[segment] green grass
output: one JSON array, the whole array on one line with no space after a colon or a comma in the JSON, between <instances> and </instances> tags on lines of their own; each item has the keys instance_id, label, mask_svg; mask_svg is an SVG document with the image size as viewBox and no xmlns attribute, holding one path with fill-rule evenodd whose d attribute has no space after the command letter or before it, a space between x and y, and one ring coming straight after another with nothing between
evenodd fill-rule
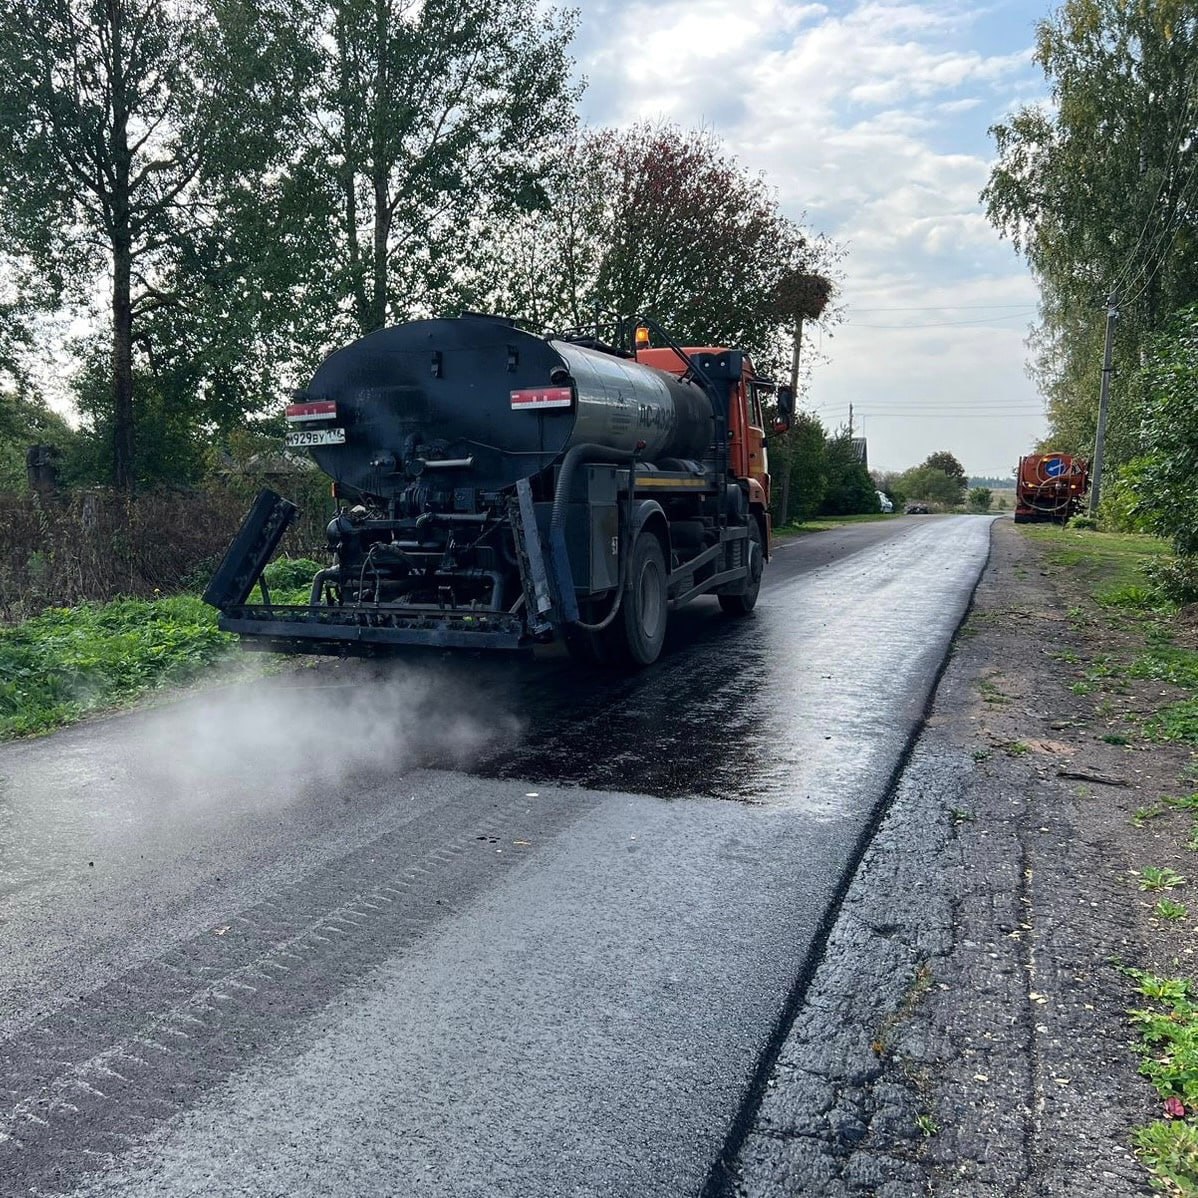
<instances>
[{"instance_id":1,"label":"green grass","mask_svg":"<svg viewBox=\"0 0 1198 1198\"><path fill-rule=\"evenodd\" d=\"M772 531L773 535L783 537L807 534L852 524L881 521L894 518L894 514L877 513L830 517L819 517L799 522L793 521L783 526L775 526Z\"/></svg>"},{"instance_id":2,"label":"green grass","mask_svg":"<svg viewBox=\"0 0 1198 1198\"><path fill-rule=\"evenodd\" d=\"M1134 969L1125 970L1140 996L1150 1004L1129 1013L1138 1034L1137 1051L1140 1058L1140 1073L1148 1079L1174 1117L1154 1121L1132 1133L1138 1156L1153 1175L1155 1184L1173 1194L1198 1195L1198 1130L1191 1121L1198 1106L1198 1011L1192 1001L1191 984L1184 979L1160 977Z\"/></svg>"},{"instance_id":3,"label":"green grass","mask_svg":"<svg viewBox=\"0 0 1198 1198\"><path fill-rule=\"evenodd\" d=\"M72 721L89 712L124 703L157 688L189 681L208 665L229 653L235 639L216 628L216 612L191 595L149 600L120 599L107 604L53 609L11 628L0 629L0 737L12 737L40 731Z\"/></svg>"},{"instance_id":4,"label":"green grass","mask_svg":"<svg viewBox=\"0 0 1198 1198\"><path fill-rule=\"evenodd\" d=\"M1064 529L1051 525L1020 526L1022 532L1041 546L1049 563L1066 569L1089 584L1091 597L1105 606L1141 606L1151 601L1143 571L1144 564L1168 556L1170 546L1160 538L1139 534L1122 534Z\"/></svg>"},{"instance_id":5,"label":"green grass","mask_svg":"<svg viewBox=\"0 0 1198 1198\"><path fill-rule=\"evenodd\" d=\"M187 683L235 650L236 637L218 631L216 611L195 596L186 594L149 600L121 599L106 603L52 609L12 627L0 627L0 740L40 732L72 722L85 715L132 702L156 690ZM308 581L318 566L314 562L284 559L269 566L267 580L275 602L308 602Z\"/></svg>"},{"instance_id":6,"label":"green grass","mask_svg":"<svg viewBox=\"0 0 1198 1198\"><path fill-rule=\"evenodd\" d=\"M1144 891L1156 891L1173 889L1186 884L1187 878L1168 867L1144 867L1138 875L1140 889Z\"/></svg>"},{"instance_id":7,"label":"green grass","mask_svg":"<svg viewBox=\"0 0 1198 1198\"><path fill-rule=\"evenodd\" d=\"M1189 699L1163 707L1157 713L1146 720L1144 725L1146 733L1153 739L1191 744L1198 744L1198 699Z\"/></svg>"}]
</instances>

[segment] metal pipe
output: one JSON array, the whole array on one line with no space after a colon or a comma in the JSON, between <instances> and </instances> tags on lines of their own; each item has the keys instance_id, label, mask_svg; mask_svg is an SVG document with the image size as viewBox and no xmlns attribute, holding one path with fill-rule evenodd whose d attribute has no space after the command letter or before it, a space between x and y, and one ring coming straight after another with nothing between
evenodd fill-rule
<instances>
[{"instance_id":1,"label":"metal pipe","mask_svg":"<svg viewBox=\"0 0 1198 1198\"><path fill-rule=\"evenodd\" d=\"M318 571L313 579L310 597L310 606L320 606L323 598L323 590L325 582L331 579L340 577L340 566L334 566Z\"/></svg>"},{"instance_id":2,"label":"metal pipe","mask_svg":"<svg viewBox=\"0 0 1198 1198\"><path fill-rule=\"evenodd\" d=\"M422 459L422 470L451 469L459 468L466 469L473 467L474 461L474 455L458 459L442 459L432 460Z\"/></svg>"}]
</instances>

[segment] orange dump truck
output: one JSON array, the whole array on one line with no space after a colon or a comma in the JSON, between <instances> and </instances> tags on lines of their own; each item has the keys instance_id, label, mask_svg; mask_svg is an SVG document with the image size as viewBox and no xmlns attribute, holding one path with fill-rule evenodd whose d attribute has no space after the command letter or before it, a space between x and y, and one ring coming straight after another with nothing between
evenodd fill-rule
<instances>
[{"instance_id":1,"label":"orange dump truck","mask_svg":"<svg viewBox=\"0 0 1198 1198\"><path fill-rule=\"evenodd\" d=\"M1026 456L1020 459L1016 485L1015 523L1054 521L1062 524L1080 510L1089 485L1088 462L1067 454L1051 452Z\"/></svg>"}]
</instances>

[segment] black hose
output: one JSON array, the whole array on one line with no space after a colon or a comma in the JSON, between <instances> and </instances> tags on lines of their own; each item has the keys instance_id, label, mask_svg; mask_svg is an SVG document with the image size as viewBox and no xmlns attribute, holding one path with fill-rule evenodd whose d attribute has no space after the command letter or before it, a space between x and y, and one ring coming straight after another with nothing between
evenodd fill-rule
<instances>
[{"instance_id":1,"label":"black hose","mask_svg":"<svg viewBox=\"0 0 1198 1198\"><path fill-rule=\"evenodd\" d=\"M564 518L567 499L574 469L580 460L598 458L601 462L604 457L633 464L629 476L629 517L619 565L616 593L611 608L602 621L592 624L577 619L572 625L582 631L594 633L603 631L613 623L620 609L627 578L627 565L630 554L632 533L631 520L632 499L635 487L635 451L619 451L586 442L573 447L563 458L559 471L549 526L550 545L554 545L555 533L560 531Z\"/></svg>"}]
</instances>

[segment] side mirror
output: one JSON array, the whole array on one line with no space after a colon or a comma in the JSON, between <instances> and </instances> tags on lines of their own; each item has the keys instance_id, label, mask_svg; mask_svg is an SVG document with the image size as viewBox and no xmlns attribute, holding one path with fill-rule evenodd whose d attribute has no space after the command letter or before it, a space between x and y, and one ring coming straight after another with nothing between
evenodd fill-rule
<instances>
[{"instance_id":1,"label":"side mirror","mask_svg":"<svg viewBox=\"0 0 1198 1198\"><path fill-rule=\"evenodd\" d=\"M774 422L774 431L780 433L787 431L792 425L795 408L794 394L790 387L784 386L778 386L776 394L777 417Z\"/></svg>"},{"instance_id":2,"label":"side mirror","mask_svg":"<svg viewBox=\"0 0 1198 1198\"><path fill-rule=\"evenodd\" d=\"M777 390L776 396L779 413L788 423L793 419L795 407L794 393L788 386L780 386Z\"/></svg>"}]
</instances>

